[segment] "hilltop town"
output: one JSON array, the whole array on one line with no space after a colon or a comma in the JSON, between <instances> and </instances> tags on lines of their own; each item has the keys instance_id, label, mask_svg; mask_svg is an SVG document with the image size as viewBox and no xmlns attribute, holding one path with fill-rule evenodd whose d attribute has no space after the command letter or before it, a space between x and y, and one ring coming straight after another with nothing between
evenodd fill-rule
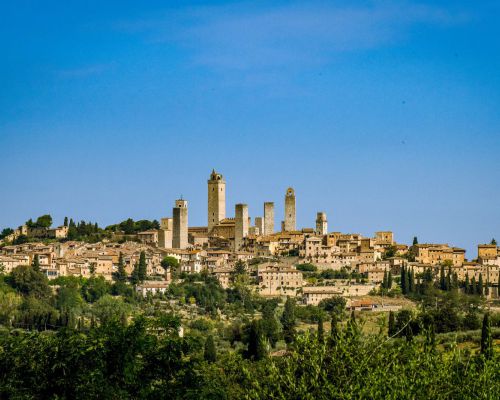
<instances>
[{"instance_id":1,"label":"hilltop town","mask_svg":"<svg viewBox=\"0 0 500 400\"><path fill-rule=\"evenodd\" d=\"M284 197L284 217L277 230L275 224L274 202L263 202L263 215L250 218L247 204L236 204L233 217L228 217L226 207L226 182L223 175L213 170L207 182L207 226L189 226L189 205L186 199L175 200L171 216L160 218L160 221L128 221L102 230L95 224L82 222L77 225L66 218L63 225L53 228L51 216L42 216L36 222L30 221L16 229L5 229L0 244L0 265L7 274L19 266L36 263L49 280L71 276L83 277L100 276L109 281L113 281L121 265L129 279L138 267L142 253L146 266L146 276L134 283L138 293L164 293L172 281L190 274L206 273L215 277L224 289L229 287L237 264L245 264L254 279L250 282L255 292L264 297L294 297L301 305L317 305L323 300L338 296L346 297L348 307L383 309L383 305L359 299L386 287L388 294L398 294L399 287L386 285L389 277L403 276L404 270L416 281L427 271L436 281L445 277L467 292L472 284L480 286L481 294L489 298L497 298L500 272L500 249L494 240L489 244L479 244L477 257L468 262L465 250L448 244L418 243L417 237L411 244L397 243L392 231L380 231L368 238L357 233L329 232L326 212L318 211L314 228L296 226L296 195L293 188L287 188ZM72 240L83 231L89 240Z\"/></svg>"}]
</instances>

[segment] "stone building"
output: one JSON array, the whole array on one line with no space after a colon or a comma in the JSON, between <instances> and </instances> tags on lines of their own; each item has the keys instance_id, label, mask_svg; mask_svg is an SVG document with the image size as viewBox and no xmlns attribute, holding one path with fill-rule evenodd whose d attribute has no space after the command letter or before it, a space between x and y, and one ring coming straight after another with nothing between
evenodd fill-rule
<instances>
[{"instance_id":1,"label":"stone building","mask_svg":"<svg viewBox=\"0 0 500 400\"><path fill-rule=\"evenodd\" d=\"M173 244L173 218L162 218L160 224L160 228L158 232L158 247L163 248L172 248Z\"/></svg>"},{"instance_id":2,"label":"stone building","mask_svg":"<svg viewBox=\"0 0 500 400\"><path fill-rule=\"evenodd\" d=\"M248 235L249 226L248 209L248 205L244 204L236 204L235 209L235 226L234 247L235 251L239 251L243 243L243 239Z\"/></svg>"},{"instance_id":3,"label":"stone building","mask_svg":"<svg viewBox=\"0 0 500 400\"><path fill-rule=\"evenodd\" d=\"M172 246L173 248L184 249L188 247L188 204L186 200L180 199L175 201L175 206L173 209L173 229Z\"/></svg>"},{"instance_id":4,"label":"stone building","mask_svg":"<svg viewBox=\"0 0 500 400\"><path fill-rule=\"evenodd\" d=\"M272 202L265 202L264 205L264 231L260 234L267 235L272 235L274 232L274 203Z\"/></svg>"},{"instance_id":5,"label":"stone building","mask_svg":"<svg viewBox=\"0 0 500 400\"><path fill-rule=\"evenodd\" d=\"M303 285L303 277L302 272L291 266L274 264L270 263L259 266L257 273L259 284L259 293L264 296L290 296L295 297Z\"/></svg>"},{"instance_id":6,"label":"stone building","mask_svg":"<svg viewBox=\"0 0 500 400\"><path fill-rule=\"evenodd\" d=\"M226 201L225 194L226 184L222 175L213 170L208 181L208 233L210 234L213 227L216 225L226 217Z\"/></svg>"},{"instance_id":7,"label":"stone building","mask_svg":"<svg viewBox=\"0 0 500 400\"><path fill-rule=\"evenodd\" d=\"M264 235L264 219L261 217L255 217L255 228L256 228L259 230L255 232L255 234L260 235Z\"/></svg>"},{"instance_id":8,"label":"stone building","mask_svg":"<svg viewBox=\"0 0 500 400\"><path fill-rule=\"evenodd\" d=\"M296 231L296 202L295 193L293 188L289 187L286 192L285 199L285 212L284 227L284 231Z\"/></svg>"},{"instance_id":9,"label":"stone building","mask_svg":"<svg viewBox=\"0 0 500 400\"><path fill-rule=\"evenodd\" d=\"M316 234L323 236L327 234L328 233L327 220L326 213L324 212L319 212L317 213L316 224Z\"/></svg>"},{"instance_id":10,"label":"stone building","mask_svg":"<svg viewBox=\"0 0 500 400\"><path fill-rule=\"evenodd\" d=\"M448 260L452 262L454 266L461 266L465 261L465 250L460 248L452 247L446 244L418 244L413 247L415 254L415 260L420 263L434 265L442 264L443 262Z\"/></svg>"}]
</instances>

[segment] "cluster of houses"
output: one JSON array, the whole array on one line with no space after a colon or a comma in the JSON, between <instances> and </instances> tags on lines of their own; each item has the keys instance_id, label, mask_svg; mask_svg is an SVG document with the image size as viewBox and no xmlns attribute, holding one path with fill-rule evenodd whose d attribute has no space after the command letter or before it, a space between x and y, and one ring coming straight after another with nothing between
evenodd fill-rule
<instances>
[{"instance_id":1,"label":"cluster of houses","mask_svg":"<svg viewBox=\"0 0 500 400\"><path fill-rule=\"evenodd\" d=\"M162 259L168 256L178 259L180 272L195 273L206 271L217 277L223 287L229 287L235 263L241 260L251 266L258 282L258 292L264 296L302 296L305 304L316 304L325 298L340 295L351 298L365 295L382 282L386 273L398 274L403 266L411 269L418 274L430 269L438 276L441 265L445 265L463 281L466 277L480 279L495 288L490 292L498 294L500 251L496 244L478 246L478 258L474 261L467 261L464 249L442 244L415 244L411 246L396 243L392 231L379 231L372 237L328 231L326 212L318 212L314 228L296 229L296 202L294 188L287 188L284 199L285 213L280 230L275 229L274 202L264 202L263 215L254 218L253 224L246 204L235 204L235 218L226 217L226 182L220 173L212 171L207 182L208 194L207 226L193 227L188 225L188 202L184 199L175 200L171 217L161 218L160 228L138 233L132 241L121 243L109 241L94 244L61 240L67 237L68 229L65 225L55 229L21 227L5 239L0 251L0 264L7 273L19 265L31 264L37 256L42 270L50 280L60 276L79 276L88 277L94 274L112 280L121 253L127 273L131 273L142 252L146 253L147 275L165 278L163 285L156 281L143 284L138 290L144 293L165 291L172 276L160 266ZM318 270L346 270L363 276L364 284L349 281L327 280L326 285L313 287L294 266L301 263L313 264ZM20 235L50 239L42 243L29 243L18 245L4 245L8 240Z\"/></svg>"}]
</instances>

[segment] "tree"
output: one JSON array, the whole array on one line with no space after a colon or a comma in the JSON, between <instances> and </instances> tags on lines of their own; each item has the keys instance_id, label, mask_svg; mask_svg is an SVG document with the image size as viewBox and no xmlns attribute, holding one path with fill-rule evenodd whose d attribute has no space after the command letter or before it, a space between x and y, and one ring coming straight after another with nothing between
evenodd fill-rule
<instances>
[{"instance_id":1,"label":"tree","mask_svg":"<svg viewBox=\"0 0 500 400\"><path fill-rule=\"evenodd\" d=\"M35 270L30 266L18 266L11 271L10 281L11 285L21 293L28 296L32 296L38 299L46 299L51 296L52 292L49 286L47 277L43 274Z\"/></svg>"},{"instance_id":2,"label":"tree","mask_svg":"<svg viewBox=\"0 0 500 400\"><path fill-rule=\"evenodd\" d=\"M277 302L274 300L268 300L264 305L262 311L262 318L261 322L264 336L269 340L271 346L274 348L276 344L279 339L279 326L278 322L276 318L276 314Z\"/></svg>"},{"instance_id":3,"label":"tree","mask_svg":"<svg viewBox=\"0 0 500 400\"><path fill-rule=\"evenodd\" d=\"M418 238L415 236L413 239L413 246L417 245L418 243Z\"/></svg>"},{"instance_id":4,"label":"tree","mask_svg":"<svg viewBox=\"0 0 500 400\"><path fill-rule=\"evenodd\" d=\"M403 265L400 272L401 272L400 279L401 288L403 295L409 294L408 293L408 285L407 287L408 282L407 278L406 267Z\"/></svg>"},{"instance_id":5,"label":"tree","mask_svg":"<svg viewBox=\"0 0 500 400\"><path fill-rule=\"evenodd\" d=\"M332 314L331 323L330 339L332 342L333 343L339 338L340 332L338 324L338 317L335 315L337 314Z\"/></svg>"},{"instance_id":6,"label":"tree","mask_svg":"<svg viewBox=\"0 0 500 400\"><path fill-rule=\"evenodd\" d=\"M13 292L6 292L0 289L0 324L10 327L17 314L19 313L19 307L22 302L21 296Z\"/></svg>"},{"instance_id":7,"label":"tree","mask_svg":"<svg viewBox=\"0 0 500 400\"><path fill-rule=\"evenodd\" d=\"M353 310L351 313L350 319L347 323L347 332L349 336L353 337L357 337L359 333L359 328L356 319L355 311Z\"/></svg>"},{"instance_id":8,"label":"tree","mask_svg":"<svg viewBox=\"0 0 500 400\"><path fill-rule=\"evenodd\" d=\"M214 340L212 335L209 335L206 340L205 342L204 349L204 358L207 362L211 363L216 362L217 358L217 354Z\"/></svg>"},{"instance_id":9,"label":"tree","mask_svg":"<svg viewBox=\"0 0 500 400\"><path fill-rule=\"evenodd\" d=\"M131 234L135 233L135 228L134 221L130 218L123 223L123 226L121 223L120 225L122 229L125 234Z\"/></svg>"},{"instance_id":10,"label":"tree","mask_svg":"<svg viewBox=\"0 0 500 400\"><path fill-rule=\"evenodd\" d=\"M383 289L387 289L388 287L388 279L387 270L384 270L384 272L382 286Z\"/></svg>"},{"instance_id":11,"label":"tree","mask_svg":"<svg viewBox=\"0 0 500 400\"><path fill-rule=\"evenodd\" d=\"M444 291L446 290L446 284L445 269L443 263L440 267L440 289Z\"/></svg>"},{"instance_id":12,"label":"tree","mask_svg":"<svg viewBox=\"0 0 500 400\"><path fill-rule=\"evenodd\" d=\"M63 225L66 227L68 227L68 217L66 217L65 216Z\"/></svg>"},{"instance_id":13,"label":"tree","mask_svg":"<svg viewBox=\"0 0 500 400\"><path fill-rule=\"evenodd\" d=\"M395 315L393 311L390 311L389 313L388 328L388 336L391 337L395 335L397 331L396 328L396 326Z\"/></svg>"},{"instance_id":14,"label":"tree","mask_svg":"<svg viewBox=\"0 0 500 400\"><path fill-rule=\"evenodd\" d=\"M141 251L139 260L138 269L138 277L140 282L146 281L147 277L147 268L145 251Z\"/></svg>"},{"instance_id":15,"label":"tree","mask_svg":"<svg viewBox=\"0 0 500 400\"><path fill-rule=\"evenodd\" d=\"M484 293L483 288L483 280L482 273L480 273L479 276L477 288L477 295L478 293L481 297Z\"/></svg>"},{"instance_id":16,"label":"tree","mask_svg":"<svg viewBox=\"0 0 500 400\"><path fill-rule=\"evenodd\" d=\"M40 266L39 255L37 254L35 254L32 264L32 268L37 272L40 272Z\"/></svg>"},{"instance_id":17,"label":"tree","mask_svg":"<svg viewBox=\"0 0 500 400\"><path fill-rule=\"evenodd\" d=\"M116 280L120 282L126 282L127 278L127 274L125 268L123 257L123 255L120 251L119 257L117 271L116 276Z\"/></svg>"},{"instance_id":18,"label":"tree","mask_svg":"<svg viewBox=\"0 0 500 400\"><path fill-rule=\"evenodd\" d=\"M248 338L247 357L256 361L263 359L268 355L267 347L262 328L262 325L260 321L254 319L250 324L248 334Z\"/></svg>"},{"instance_id":19,"label":"tree","mask_svg":"<svg viewBox=\"0 0 500 400\"><path fill-rule=\"evenodd\" d=\"M415 291L415 276L413 267L412 266L410 273L409 271L408 290L410 293L414 293Z\"/></svg>"},{"instance_id":20,"label":"tree","mask_svg":"<svg viewBox=\"0 0 500 400\"><path fill-rule=\"evenodd\" d=\"M491 359L493 356L493 346L491 332L491 325L489 313L485 313L483 318L481 338L481 348L480 353L487 359Z\"/></svg>"},{"instance_id":21,"label":"tree","mask_svg":"<svg viewBox=\"0 0 500 400\"><path fill-rule=\"evenodd\" d=\"M163 258L161 262L161 266L166 270L170 269L171 270L176 270L179 266L179 262L177 258L171 256L167 256Z\"/></svg>"},{"instance_id":22,"label":"tree","mask_svg":"<svg viewBox=\"0 0 500 400\"><path fill-rule=\"evenodd\" d=\"M10 228L6 228L2 230L0 234L0 239L2 239L14 233L14 230Z\"/></svg>"},{"instance_id":23,"label":"tree","mask_svg":"<svg viewBox=\"0 0 500 400\"><path fill-rule=\"evenodd\" d=\"M489 243L492 245L497 245L497 240L496 242L495 238L492 238L491 242Z\"/></svg>"},{"instance_id":24,"label":"tree","mask_svg":"<svg viewBox=\"0 0 500 400\"><path fill-rule=\"evenodd\" d=\"M39 217L38 218L35 224L36 227L41 228L49 228L52 224L52 219L51 215L46 214Z\"/></svg>"},{"instance_id":25,"label":"tree","mask_svg":"<svg viewBox=\"0 0 500 400\"><path fill-rule=\"evenodd\" d=\"M323 321L323 317L320 313L319 319L318 317L317 334L317 338L319 342L323 342L324 338L324 330Z\"/></svg>"},{"instance_id":26,"label":"tree","mask_svg":"<svg viewBox=\"0 0 500 400\"><path fill-rule=\"evenodd\" d=\"M285 304L283 313L281 317L281 321L283 328L283 334L285 342L288 344L292 343L295 335L295 327L296 323L295 314L295 302L293 298L287 297Z\"/></svg>"},{"instance_id":27,"label":"tree","mask_svg":"<svg viewBox=\"0 0 500 400\"><path fill-rule=\"evenodd\" d=\"M393 271L389 270L387 280L387 289L391 290L390 289L392 288L393 280L392 272Z\"/></svg>"},{"instance_id":28,"label":"tree","mask_svg":"<svg viewBox=\"0 0 500 400\"><path fill-rule=\"evenodd\" d=\"M473 276L471 280L471 284L470 288L469 293L473 295L477 293L477 286L475 276Z\"/></svg>"},{"instance_id":29,"label":"tree","mask_svg":"<svg viewBox=\"0 0 500 400\"><path fill-rule=\"evenodd\" d=\"M344 312L346 305L346 300L344 297L338 296L334 296L334 297L322 300L317 306L321 308L328 312L330 312L334 314L340 315Z\"/></svg>"},{"instance_id":30,"label":"tree","mask_svg":"<svg viewBox=\"0 0 500 400\"><path fill-rule=\"evenodd\" d=\"M139 267L138 263L135 263L134 266L131 276L131 283L134 285L138 285L136 284L140 283L139 272Z\"/></svg>"},{"instance_id":31,"label":"tree","mask_svg":"<svg viewBox=\"0 0 500 400\"><path fill-rule=\"evenodd\" d=\"M465 288L465 293L468 294L470 293L470 284L469 277L468 273L466 273L465 282L464 284Z\"/></svg>"},{"instance_id":32,"label":"tree","mask_svg":"<svg viewBox=\"0 0 500 400\"><path fill-rule=\"evenodd\" d=\"M92 307L92 314L98 319L101 324L107 323L113 320L116 321L122 321L124 317L128 317L131 312L131 308L130 304L125 303L123 299L119 297L114 297L108 294L106 294L96 301Z\"/></svg>"}]
</instances>

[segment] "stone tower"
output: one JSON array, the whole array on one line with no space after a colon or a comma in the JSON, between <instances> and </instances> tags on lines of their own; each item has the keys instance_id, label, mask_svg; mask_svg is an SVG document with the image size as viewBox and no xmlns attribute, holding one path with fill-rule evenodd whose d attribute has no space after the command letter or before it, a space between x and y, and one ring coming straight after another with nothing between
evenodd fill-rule
<instances>
[{"instance_id":1,"label":"stone tower","mask_svg":"<svg viewBox=\"0 0 500 400\"><path fill-rule=\"evenodd\" d=\"M296 202L295 193L293 188L289 187L286 192L285 199L285 210L284 231L296 231Z\"/></svg>"},{"instance_id":2,"label":"stone tower","mask_svg":"<svg viewBox=\"0 0 500 400\"><path fill-rule=\"evenodd\" d=\"M162 218L160 223L160 227L158 235L158 247L163 248L172 248L173 230L173 218Z\"/></svg>"},{"instance_id":3,"label":"stone tower","mask_svg":"<svg viewBox=\"0 0 500 400\"><path fill-rule=\"evenodd\" d=\"M270 235L274 233L274 203L272 202L265 202L264 205L264 230L263 234L266 235Z\"/></svg>"},{"instance_id":4,"label":"stone tower","mask_svg":"<svg viewBox=\"0 0 500 400\"><path fill-rule=\"evenodd\" d=\"M321 235L326 235L328 233L327 220L326 213L324 212L319 212L317 213L316 224L316 234Z\"/></svg>"},{"instance_id":5,"label":"stone tower","mask_svg":"<svg viewBox=\"0 0 500 400\"><path fill-rule=\"evenodd\" d=\"M225 194L226 184L222 175L218 173L213 170L208 181L208 232L210 233L213 227L226 217L226 203Z\"/></svg>"},{"instance_id":6,"label":"stone tower","mask_svg":"<svg viewBox=\"0 0 500 400\"><path fill-rule=\"evenodd\" d=\"M172 247L175 248L184 249L188 247L188 204L186 200L180 199L175 201L175 206L173 209L173 228Z\"/></svg>"},{"instance_id":7,"label":"stone tower","mask_svg":"<svg viewBox=\"0 0 500 400\"><path fill-rule=\"evenodd\" d=\"M235 209L235 251L239 251L243 243L243 238L248 235L249 225L248 220L249 222L248 213L248 205L244 204L236 204Z\"/></svg>"},{"instance_id":8,"label":"stone tower","mask_svg":"<svg viewBox=\"0 0 500 400\"><path fill-rule=\"evenodd\" d=\"M261 235L265 234L264 233L264 221L262 217L255 217L255 226L258 230L258 234Z\"/></svg>"}]
</instances>

